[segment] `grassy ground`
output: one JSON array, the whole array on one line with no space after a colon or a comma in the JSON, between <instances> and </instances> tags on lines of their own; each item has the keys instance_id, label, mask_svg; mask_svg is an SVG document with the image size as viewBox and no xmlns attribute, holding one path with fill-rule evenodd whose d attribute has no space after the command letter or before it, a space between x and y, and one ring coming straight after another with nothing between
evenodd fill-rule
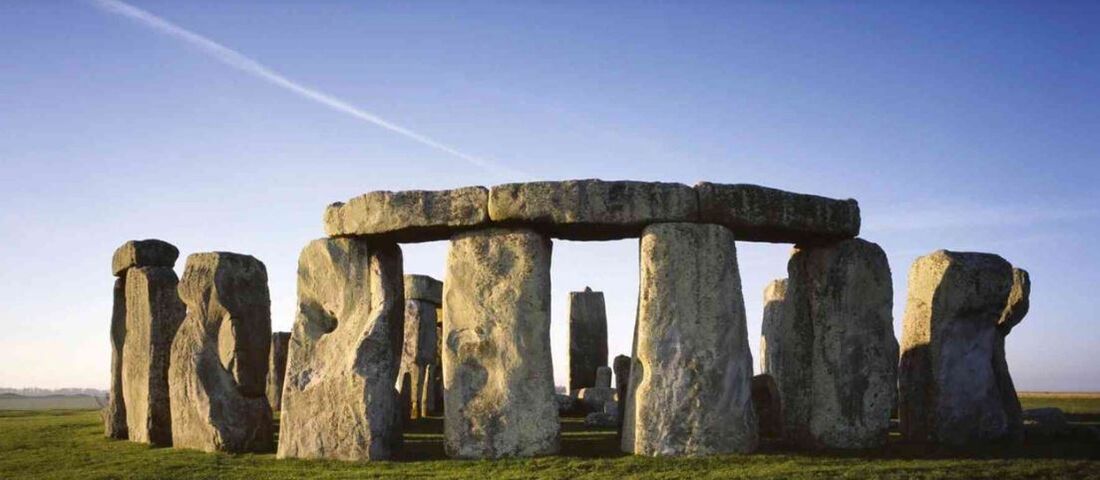
<instances>
[{"instance_id":1,"label":"grassy ground","mask_svg":"<svg viewBox=\"0 0 1100 480\"><path fill-rule=\"evenodd\" d=\"M800 478L1100 478L1100 445L1069 441L1032 442L1018 447L991 446L985 449L962 452L905 444L893 439L888 447L877 451L794 453L766 444L753 455L731 455L697 459L643 458L619 454L613 430L586 430L578 418L566 418L563 423L563 452L558 456L523 460L487 461L455 461L444 458L441 441L441 422L437 419L418 420L406 433L406 447L401 458L388 462L354 463L319 461L276 460L273 454L227 455L154 447L104 439L97 411L52 410L48 411L0 411L0 478L304 478L397 478L420 477L464 478ZM1073 422L1100 422L1100 395L1072 398L1049 396L1024 397L1025 408L1044 406L1071 406Z\"/></svg>"}]
</instances>

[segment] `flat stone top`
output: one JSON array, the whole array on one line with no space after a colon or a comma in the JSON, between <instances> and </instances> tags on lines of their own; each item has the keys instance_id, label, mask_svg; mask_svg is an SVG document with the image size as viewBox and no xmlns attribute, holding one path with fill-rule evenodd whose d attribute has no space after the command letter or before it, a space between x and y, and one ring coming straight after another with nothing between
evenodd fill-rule
<instances>
[{"instance_id":1,"label":"flat stone top","mask_svg":"<svg viewBox=\"0 0 1100 480\"><path fill-rule=\"evenodd\" d=\"M400 242L415 242L445 240L462 231L493 226L529 228L556 238L572 240L608 240L639 237L646 226L657 223L688 222L721 224L732 230L738 240L791 243L823 242L855 237L861 228L858 202L789 192L755 185L700 182L694 187L676 183L584 179L503 184L490 188L472 187L435 191L371 192L327 208L324 216L326 233L331 236L366 236Z\"/></svg>"},{"instance_id":2,"label":"flat stone top","mask_svg":"<svg viewBox=\"0 0 1100 480\"><path fill-rule=\"evenodd\" d=\"M442 305L442 296L443 282L426 275L409 274L404 276L404 294L406 300L420 300L429 302L438 305Z\"/></svg>"},{"instance_id":3,"label":"flat stone top","mask_svg":"<svg viewBox=\"0 0 1100 480\"><path fill-rule=\"evenodd\" d=\"M132 240L125 243L114 252L112 259L112 274L116 276L122 276L128 268L141 267L155 266L172 268L179 255L179 249L167 242L157 239L147 239L145 240Z\"/></svg>"}]
</instances>

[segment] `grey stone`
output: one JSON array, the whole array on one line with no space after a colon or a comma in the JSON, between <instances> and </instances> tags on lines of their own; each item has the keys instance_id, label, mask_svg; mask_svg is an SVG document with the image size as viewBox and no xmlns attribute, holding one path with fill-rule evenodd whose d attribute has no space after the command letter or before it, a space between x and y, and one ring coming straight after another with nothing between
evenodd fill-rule
<instances>
[{"instance_id":1,"label":"grey stone","mask_svg":"<svg viewBox=\"0 0 1100 480\"><path fill-rule=\"evenodd\" d=\"M893 295L891 274L886 255L878 245L861 239L851 239L825 245L797 247L788 264L789 277L786 299L793 328L805 330L794 334L800 339L811 337L810 364L799 366L810 373L810 382L789 397L783 396L784 409L790 406L809 413L806 424L785 424L795 442L812 447L856 449L877 447L886 444L890 419L897 392L898 343L893 331L892 305Z\"/></svg>"},{"instance_id":2,"label":"grey stone","mask_svg":"<svg viewBox=\"0 0 1100 480\"><path fill-rule=\"evenodd\" d=\"M404 312L404 341L399 375L403 376L407 374L410 376L410 389L408 393L409 405L403 405L409 412L409 418L419 418L425 407L421 404L427 384L427 367L439 361L437 330L436 305L422 300L406 299Z\"/></svg>"},{"instance_id":3,"label":"grey stone","mask_svg":"<svg viewBox=\"0 0 1100 480\"><path fill-rule=\"evenodd\" d=\"M487 188L474 186L442 191L374 191L351 199L345 203L334 203L327 208L324 215L325 233L330 236L374 236L386 241L409 242L422 242L448 239L457 231L471 228L487 223L489 219L487 211L488 193Z\"/></svg>"},{"instance_id":4,"label":"grey stone","mask_svg":"<svg viewBox=\"0 0 1100 480\"><path fill-rule=\"evenodd\" d=\"M908 273L908 298L905 312L899 380L899 415L902 434L910 441L932 440L949 445L958 446L1003 439L1012 434L994 367L997 349L997 326L1007 302L1013 281L1012 266L997 255L940 250L916 260Z\"/></svg>"},{"instance_id":5,"label":"grey stone","mask_svg":"<svg viewBox=\"0 0 1100 480\"><path fill-rule=\"evenodd\" d=\"M134 267L126 270L126 338L122 353L122 390L126 405L128 438L135 442L165 446L172 445L172 431L168 376L172 342L185 314L184 306L177 293L178 280L174 271L167 267Z\"/></svg>"},{"instance_id":6,"label":"grey stone","mask_svg":"<svg viewBox=\"0 0 1100 480\"><path fill-rule=\"evenodd\" d=\"M437 307L442 304L442 293L443 283L435 278L425 275L408 274L410 275L404 275L404 292L406 301L415 300L419 300L427 302Z\"/></svg>"},{"instance_id":7,"label":"grey stone","mask_svg":"<svg viewBox=\"0 0 1100 480\"><path fill-rule=\"evenodd\" d=\"M757 444L757 424L751 401L752 360L748 345L745 314L733 233L717 225L670 223L646 227L640 242L640 286L631 380L625 408L621 449L640 455L683 455L690 456L753 451Z\"/></svg>"},{"instance_id":8,"label":"grey stone","mask_svg":"<svg viewBox=\"0 0 1100 480\"><path fill-rule=\"evenodd\" d=\"M186 306L186 316L172 344L169 374L172 438L175 447L212 451L239 452L267 452L273 448L272 412L264 391L269 355L271 330L270 303L266 270L263 263L251 256L222 252L190 254L178 289L180 297Z\"/></svg>"},{"instance_id":9,"label":"grey stone","mask_svg":"<svg viewBox=\"0 0 1100 480\"><path fill-rule=\"evenodd\" d=\"M281 411L281 401L286 369L288 348L290 337L290 332L273 332L270 350L269 366L266 395L271 406L274 411Z\"/></svg>"},{"instance_id":10,"label":"grey stone","mask_svg":"<svg viewBox=\"0 0 1100 480\"><path fill-rule=\"evenodd\" d=\"M1013 268L1013 284L1009 295L1008 302L1000 317L998 324L999 328L1007 335L1011 329L1021 322L1028 312L1030 304L1029 300L1031 287L1030 274L1025 270L1017 268Z\"/></svg>"},{"instance_id":11,"label":"grey stone","mask_svg":"<svg viewBox=\"0 0 1100 480\"><path fill-rule=\"evenodd\" d=\"M519 224L545 232L557 238L576 240L605 240L638 237L645 226L659 222L693 221L697 219L698 204L695 192L688 186L675 183L587 180L549 181L506 184L492 187L489 196L489 215L493 222L508 224Z\"/></svg>"},{"instance_id":12,"label":"grey stone","mask_svg":"<svg viewBox=\"0 0 1100 480\"><path fill-rule=\"evenodd\" d=\"M570 391L596 386L596 369L606 365L608 361L607 332L607 322L603 292L595 292L586 287L583 292L569 292L569 341L568 352L569 372L568 387Z\"/></svg>"},{"instance_id":13,"label":"grey stone","mask_svg":"<svg viewBox=\"0 0 1100 480\"><path fill-rule=\"evenodd\" d=\"M579 410L579 401L574 397L569 395L559 394L556 393L554 396L557 406L559 414L566 414L575 412Z\"/></svg>"},{"instance_id":14,"label":"grey stone","mask_svg":"<svg viewBox=\"0 0 1100 480\"><path fill-rule=\"evenodd\" d=\"M778 388L774 378L767 374L753 376L751 384L753 405L758 422L758 433L761 438L781 438L783 434L782 406Z\"/></svg>"},{"instance_id":15,"label":"grey stone","mask_svg":"<svg viewBox=\"0 0 1100 480\"><path fill-rule=\"evenodd\" d=\"M700 182L695 187L699 201L699 219L703 222L721 224L732 230L739 240L784 243L817 243L854 237L859 234L861 221L858 203L853 199L840 200L745 184L719 184Z\"/></svg>"},{"instance_id":16,"label":"grey stone","mask_svg":"<svg viewBox=\"0 0 1100 480\"><path fill-rule=\"evenodd\" d=\"M128 268L137 267L163 267L172 268L179 255L178 249L167 242L156 239L148 239L144 240L134 240L126 242L114 252L112 260L112 274L116 276L123 276Z\"/></svg>"},{"instance_id":17,"label":"grey stone","mask_svg":"<svg viewBox=\"0 0 1100 480\"><path fill-rule=\"evenodd\" d=\"M612 372L611 368L606 366L600 366L596 368L595 383L595 387L611 388Z\"/></svg>"},{"instance_id":18,"label":"grey stone","mask_svg":"<svg viewBox=\"0 0 1100 480\"><path fill-rule=\"evenodd\" d=\"M587 414L584 421L585 426L593 428L612 428L618 426L616 415L600 411Z\"/></svg>"},{"instance_id":19,"label":"grey stone","mask_svg":"<svg viewBox=\"0 0 1100 480\"><path fill-rule=\"evenodd\" d=\"M1046 437L1061 437L1071 434L1071 428L1065 414L1060 408L1048 407L1046 408L1029 409L1022 411L1022 417L1029 436Z\"/></svg>"},{"instance_id":20,"label":"grey stone","mask_svg":"<svg viewBox=\"0 0 1100 480\"><path fill-rule=\"evenodd\" d=\"M608 387L589 387L578 390L576 396L586 411L599 412L603 411L606 403L614 403L616 391Z\"/></svg>"},{"instance_id":21,"label":"grey stone","mask_svg":"<svg viewBox=\"0 0 1100 480\"><path fill-rule=\"evenodd\" d=\"M813 374L813 326L806 317L797 322L788 297L788 279L780 279L769 282L764 293L764 306L760 352L762 373L769 375L775 380L782 406L781 412L783 436L795 442L810 438L808 430L811 414L810 390Z\"/></svg>"},{"instance_id":22,"label":"grey stone","mask_svg":"<svg viewBox=\"0 0 1100 480\"><path fill-rule=\"evenodd\" d=\"M447 260L444 293L443 363L445 390L444 448L449 456L459 458L521 457L556 453L560 447L560 427L555 399L549 334L550 320L550 276L551 242L547 237L528 230L490 229L459 234L452 238Z\"/></svg>"},{"instance_id":23,"label":"grey stone","mask_svg":"<svg viewBox=\"0 0 1100 480\"><path fill-rule=\"evenodd\" d=\"M126 333L126 304L125 277L115 278L114 287L110 335L111 343L111 384L104 413L105 436L114 439L128 439L126 410L123 394L123 374L122 367L123 351Z\"/></svg>"},{"instance_id":24,"label":"grey stone","mask_svg":"<svg viewBox=\"0 0 1100 480\"><path fill-rule=\"evenodd\" d=\"M1022 408L1009 369L1005 352L1005 344L1006 338L1013 328L1021 322L1029 310L1029 299L1031 286L1028 271L1014 267L1013 272L1013 283L1008 299L1008 303L1002 313L997 328L997 334L995 341L993 367L1008 425L1008 439L1018 442L1024 440L1024 422Z\"/></svg>"},{"instance_id":25,"label":"grey stone","mask_svg":"<svg viewBox=\"0 0 1100 480\"><path fill-rule=\"evenodd\" d=\"M619 412L619 408L617 403L613 401L607 401L603 406L603 413L606 413L616 418L616 425L618 425ZM617 393L615 396L618 397Z\"/></svg>"},{"instance_id":26,"label":"grey stone","mask_svg":"<svg viewBox=\"0 0 1100 480\"><path fill-rule=\"evenodd\" d=\"M322 458L354 461L391 459L401 440L401 407L394 387L398 377L404 325L402 254L398 245L390 243L368 243L360 238L317 239L302 249L298 264L298 309L291 337L284 390L278 453L278 458Z\"/></svg>"},{"instance_id":27,"label":"grey stone","mask_svg":"<svg viewBox=\"0 0 1100 480\"><path fill-rule=\"evenodd\" d=\"M616 385L617 424L621 427L623 420L623 416L625 412L625 404L630 381L631 357L624 355L617 355L613 361L613 367ZM621 428L618 433L621 441Z\"/></svg>"},{"instance_id":28,"label":"grey stone","mask_svg":"<svg viewBox=\"0 0 1100 480\"><path fill-rule=\"evenodd\" d=\"M421 399L419 403L420 408L419 417L437 416L442 412L442 398L441 363L434 363L426 366L424 376L424 385L421 391Z\"/></svg>"}]
</instances>

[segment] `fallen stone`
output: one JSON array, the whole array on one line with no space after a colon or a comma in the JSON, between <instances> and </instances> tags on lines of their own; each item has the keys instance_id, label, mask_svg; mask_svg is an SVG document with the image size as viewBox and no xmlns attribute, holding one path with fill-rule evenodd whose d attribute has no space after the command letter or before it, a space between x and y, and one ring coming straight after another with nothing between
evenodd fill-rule
<instances>
[{"instance_id":1,"label":"fallen stone","mask_svg":"<svg viewBox=\"0 0 1100 480\"><path fill-rule=\"evenodd\" d=\"M126 410L123 394L123 377L122 364L124 343L126 334L126 305L125 278L116 278L114 283L110 338L111 338L111 384L104 412L105 436L114 439L128 439Z\"/></svg>"},{"instance_id":2,"label":"fallen stone","mask_svg":"<svg viewBox=\"0 0 1100 480\"><path fill-rule=\"evenodd\" d=\"M112 273L116 276L123 276L127 269L135 267L163 267L172 268L179 255L178 249L169 243L158 239L131 240L121 246L114 252L112 260Z\"/></svg>"},{"instance_id":3,"label":"fallen stone","mask_svg":"<svg viewBox=\"0 0 1100 480\"><path fill-rule=\"evenodd\" d=\"M852 199L840 200L746 184L719 184L700 182L695 187L699 201L699 218L701 222L721 224L733 231L739 241L755 241L781 243L819 243L854 237L859 234L861 221L858 203Z\"/></svg>"},{"instance_id":4,"label":"fallen stone","mask_svg":"<svg viewBox=\"0 0 1100 480\"><path fill-rule=\"evenodd\" d=\"M660 222L687 222L697 220L698 204L695 192L688 186L675 183L587 180L551 181L505 184L492 187L489 194L489 215L493 222L518 225L537 229L557 238L576 240L607 240L637 237L647 225Z\"/></svg>"},{"instance_id":5,"label":"fallen stone","mask_svg":"<svg viewBox=\"0 0 1100 480\"><path fill-rule=\"evenodd\" d=\"M274 431L271 409L264 392L271 337L270 299L267 284L267 274L263 263L251 256L222 252L190 254L178 290L187 312L172 344L169 373L172 437L174 447L227 452L266 452L272 450Z\"/></svg>"},{"instance_id":6,"label":"fallen stone","mask_svg":"<svg viewBox=\"0 0 1100 480\"><path fill-rule=\"evenodd\" d=\"M273 332L270 350L268 379L266 395L273 411L281 411L281 400L286 368L288 348L290 337L290 332Z\"/></svg>"},{"instance_id":7,"label":"fallen stone","mask_svg":"<svg viewBox=\"0 0 1100 480\"><path fill-rule=\"evenodd\" d=\"M559 414L568 414L580 411L580 407L577 398L569 395L559 394L556 393L554 397L556 402Z\"/></svg>"},{"instance_id":8,"label":"fallen stone","mask_svg":"<svg viewBox=\"0 0 1100 480\"><path fill-rule=\"evenodd\" d=\"M1049 407L1047 408L1042 408L1023 410L1022 416L1028 436L1043 437L1063 437L1072 434L1071 427L1064 412L1060 408Z\"/></svg>"},{"instance_id":9,"label":"fallen stone","mask_svg":"<svg viewBox=\"0 0 1100 480\"><path fill-rule=\"evenodd\" d=\"M423 242L449 239L455 232L486 224L490 220L487 212L488 192L484 187L465 187L451 190L431 191L374 191L351 199L345 203L334 203L327 208L324 215L325 233L330 236L375 236L387 241L406 242Z\"/></svg>"},{"instance_id":10,"label":"fallen stone","mask_svg":"<svg viewBox=\"0 0 1100 480\"><path fill-rule=\"evenodd\" d=\"M410 274L404 276L404 293L406 301L415 300L419 300L427 302L437 307L442 304L442 293L443 283L436 279L426 275L418 275Z\"/></svg>"},{"instance_id":11,"label":"fallen stone","mask_svg":"<svg viewBox=\"0 0 1100 480\"><path fill-rule=\"evenodd\" d=\"M785 425L805 437L792 439L803 446L848 449L877 448L887 442L890 415L897 395L898 344L893 331L893 294L891 274L886 255L878 245L861 239L851 239L825 245L797 247L789 262L786 301L795 329L809 329L812 343L810 363L801 367L810 372L811 383L802 385L801 395L783 398L784 409L790 405L809 409L808 425Z\"/></svg>"},{"instance_id":12,"label":"fallen stone","mask_svg":"<svg viewBox=\"0 0 1100 480\"><path fill-rule=\"evenodd\" d=\"M172 427L168 373L173 340L185 314L184 306L177 293L178 278L171 267L133 267L126 270L126 338L122 353L122 390L126 405L128 438L132 441L162 446L172 445Z\"/></svg>"},{"instance_id":13,"label":"fallen stone","mask_svg":"<svg viewBox=\"0 0 1100 480\"><path fill-rule=\"evenodd\" d=\"M444 293L443 363L445 390L444 448L448 456L459 458L523 457L556 453L560 447L560 428L557 403L555 399L549 334L550 320L550 273L551 243L548 238L529 230L488 229L459 234L452 238L447 260Z\"/></svg>"},{"instance_id":14,"label":"fallen stone","mask_svg":"<svg viewBox=\"0 0 1100 480\"><path fill-rule=\"evenodd\" d=\"M612 414L604 412L594 412L586 415L584 422L585 426L592 428L613 428L618 426L617 417Z\"/></svg>"},{"instance_id":15,"label":"fallen stone","mask_svg":"<svg viewBox=\"0 0 1100 480\"><path fill-rule=\"evenodd\" d=\"M752 399L755 413L758 420L758 433L761 438L781 438L783 433L782 408L778 387L773 377L767 374L763 374L752 377Z\"/></svg>"},{"instance_id":16,"label":"fallen stone","mask_svg":"<svg viewBox=\"0 0 1100 480\"><path fill-rule=\"evenodd\" d=\"M690 456L753 451L757 444L757 424L751 401L752 360L748 345L745 315L733 233L718 225L669 223L647 226L640 241L640 289L631 380L625 408L622 441L622 451L648 456L681 455Z\"/></svg>"},{"instance_id":17,"label":"fallen stone","mask_svg":"<svg viewBox=\"0 0 1100 480\"><path fill-rule=\"evenodd\" d=\"M599 412L603 411L606 403L614 403L616 390L606 387L589 387L578 390L577 398L585 409L590 412Z\"/></svg>"},{"instance_id":18,"label":"fallen stone","mask_svg":"<svg viewBox=\"0 0 1100 480\"><path fill-rule=\"evenodd\" d=\"M902 340L902 353L899 371L899 414L902 435L910 441L930 440L953 446L969 445L1004 439L1012 433L994 368L996 354L997 326L1007 302L1013 281L1012 266L998 255L940 250L916 260L909 272L909 285Z\"/></svg>"},{"instance_id":19,"label":"fallen stone","mask_svg":"<svg viewBox=\"0 0 1100 480\"><path fill-rule=\"evenodd\" d=\"M586 287L583 292L569 292L569 344L568 351L569 373L568 387L570 391L597 385L596 380L597 368L607 365L608 350L607 343L607 322L603 292L595 292Z\"/></svg>"},{"instance_id":20,"label":"fallen stone","mask_svg":"<svg viewBox=\"0 0 1100 480\"><path fill-rule=\"evenodd\" d=\"M604 366L600 366L596 368L595 383L595 387L611 388L612 372L611 368Z\"/></svg>"},{"instance_id":21,"label":"fallen stone","mask_svg":"<svg viewBox=\"0 0 1100 480\"><path fill-rule=\"evenodd\" d=\"M391 459L401 440L401 408L394 386L397 380L404 326L402 252L396 244L378 244L352 238L312 240L301 252L298 264L298 308L291 340L284 388L278 458L322 458L355 461Z\"/></svg>"},{"instance_id":22,"label":"fallen stone","mask_svg":"<svg viewBox=\"0 0 1100 480\"><path fill-rule=\"evenodd\" d=\"M613 401L607 401L603 406L603 413L609 414L616 418L616 425L618 425L619 412L619 408L617 403Z\"/></svg>"}]
</instances>

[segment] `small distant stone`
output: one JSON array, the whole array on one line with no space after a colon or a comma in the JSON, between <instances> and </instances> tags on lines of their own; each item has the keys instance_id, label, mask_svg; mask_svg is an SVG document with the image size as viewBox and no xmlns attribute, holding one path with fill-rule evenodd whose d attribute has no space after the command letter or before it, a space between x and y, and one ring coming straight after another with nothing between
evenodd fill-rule
<instances>
[{"instance_id":1,"label":"small distant stone","mask_svg":"<svg viewBox=\"0 0 1100 480\"><path fill-rule=\"evenodd\" d=\"M617 416L604 412L595 412L589 414L585 417L584 424L589 427L600 428L613 428L618 426L618 421Z\"/></svg>"}]
</instances>

